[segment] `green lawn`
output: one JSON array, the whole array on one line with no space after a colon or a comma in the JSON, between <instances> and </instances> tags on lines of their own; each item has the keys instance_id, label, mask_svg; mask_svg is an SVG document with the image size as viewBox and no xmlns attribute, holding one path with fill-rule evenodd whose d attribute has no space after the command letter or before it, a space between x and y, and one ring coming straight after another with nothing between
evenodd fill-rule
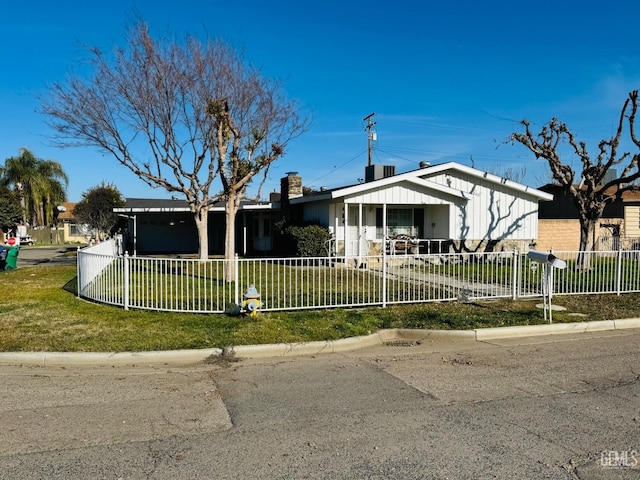
<instances>
[{"instance_id":1,"label":"green lawn","mask_svg":"<svg viewBox=\"0 0 640 480\"><path fill-rule=\"evenodd\" d=\"M382 328L469 329L483 327L544 324L543 311L534 306L541 301L515 301L505 300L469 303L437 303L397 305L384 308L343 309L261 313L254 317L234 317L225 315L187 314L128 310L87 302L76 297L76 266L39 266L21 268L0 273L2 288L0 298L0 351L138 351L220 347L239 345L336 339L367 334ZM568 308L567 312L554 312L554 322L613 319L635 317L640 311L640 294L627 294L622 296L604 295L554 297L554 303ZM572 317L571 313L582 313L588 317Z\"/></svg>"}]
</instances>

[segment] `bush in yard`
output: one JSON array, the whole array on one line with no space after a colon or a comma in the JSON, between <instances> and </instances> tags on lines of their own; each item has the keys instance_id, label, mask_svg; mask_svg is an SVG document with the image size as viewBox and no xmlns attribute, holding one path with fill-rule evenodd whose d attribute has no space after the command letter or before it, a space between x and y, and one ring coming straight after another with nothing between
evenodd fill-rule
<instances>
[{"instance_id":1,"label":"bush in yard","mask_svg":"<svg viewBox=\"0 0 640 480\"><path fill-rule=\"evenodd\" d=\"M21 221L23 217L23 212L20 203L20 199L18 195L8 187L0 184L0 230L6 233L17 223ZM0 236L0 240L2 240L1 235Z\"/></svg>"},{"instance_id":2,"label":"bush in yard","mask_svg":"<svg viewBox=\"0 0 640 480\"><path fill-rule=\"evenodd\" d=\"M288 244L293 246L295 250L295 255L301 257L324 257L328 255L327 245L331 238L331 234L327 228L316 224L312 224L305 226L290 226L285 229L285 236L292 240Z\"/></svg>"}]
</instances>

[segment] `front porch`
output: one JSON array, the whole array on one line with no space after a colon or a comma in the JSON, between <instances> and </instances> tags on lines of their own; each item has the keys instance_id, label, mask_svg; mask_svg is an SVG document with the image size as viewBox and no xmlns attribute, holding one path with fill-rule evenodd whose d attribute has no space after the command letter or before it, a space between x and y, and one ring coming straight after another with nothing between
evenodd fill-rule
<instances>
[{"instance_id":1,"label":"front porch","mask_svg":"<svg viewBox=\"0 0 640 480\"><path fill-rule=\"evenodd\" d=\"M342 215L332 214L335 222L331 229L335 240L332 254L340 256L358 256L379 255L385 250L386 254L397 255L439 253L448 252L451 241L449 234L450 216L450 205L403 205L347 204L342 209ZM335 205L335 210L340 209L341 205Z\"/></svg>"}]
</instances>

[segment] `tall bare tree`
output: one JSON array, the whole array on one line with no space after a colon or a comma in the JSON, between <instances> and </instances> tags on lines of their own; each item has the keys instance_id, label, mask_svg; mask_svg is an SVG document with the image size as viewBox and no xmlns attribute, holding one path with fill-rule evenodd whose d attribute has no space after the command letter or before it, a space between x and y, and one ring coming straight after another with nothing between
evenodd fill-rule
<instances>
[{"instance_id":1,"label":"tall bare tree","mask_svg":"<svg viewBox=\"0 0 640 480\"><path fill-rule=\"evenodd\" d=\"M140 22L129 33L126 48L116 48L111 59L96 48L89 49L94 75L88 80L73 75L67 83L54 83L43 108L57 134L55 139L60 146L96 146L112 155L148 185L184 195L194 216L199 238L199 258L208 259L208 211L214 203L221 200L226 202L226 230L225 255L229 260L235 256L234 230L236 213L251 181L262 172L261 188L271 164L283 155L287 144L306 130L306 120L300 118L295 102L285 99L279 82L263 77L259 70L245 63L242 56L221 40L200 41L190 36L183 43L153 40L145 22ZM212 183L219 175L222 187L215 190Z\"/></svg>"},{"instance_id":2,"label":"tall bare tree","mask_svg":"<svg viewBox=\"0 0 640 480\"><path fill-rule=\"evenodd\" d=\"M526 119L521 122L525 129L525 133L512 133L511 140L520 143L526 147L538 158L546 160L550 168L554 182L558 184L562 192L566 192L572 199L577 209L580 223L580 251L584 253L579 257L578 266L582 268L589 268L588 257L585 253L595 249L597 223L601 217L606 206L621 198L625 192L640 189L636 182L640 176L640 142L635 131L635 122L638 106L638 90L629 93L620 113L616 133L609 139L601 140L598 145L597 158L591 158L584 141L579 143L567 125L554 118L535 135L531 132L530 124ZM572 148L572 152L581 162L582 170L579 177L566 160L562 159L558 149L559 145L566 141ZM607 177L607 173L614 167L622 168L615 178ZM633 151L619 151L628 145Z\"/></svg>"}]
</instances>

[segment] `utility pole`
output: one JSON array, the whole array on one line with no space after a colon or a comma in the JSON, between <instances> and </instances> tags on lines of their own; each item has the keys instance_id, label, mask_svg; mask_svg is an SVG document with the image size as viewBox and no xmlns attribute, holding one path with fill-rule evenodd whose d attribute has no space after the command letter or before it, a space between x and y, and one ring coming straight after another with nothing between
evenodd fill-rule
<instances>
[{"instance_id":1,"label":"utility pole","mask_svg":"<svg viewBox=\"0 0 640 480\"><path fill-rule=\"evenodd\" d=\"M372 142L377 139L376 133L373 129L377 122L373 122L372 119L376 112L373 112L367 116L362 119L368 123L363 129L368 132L368 166L371 166L372 154Z\"/></svg>"}]
</instances>

